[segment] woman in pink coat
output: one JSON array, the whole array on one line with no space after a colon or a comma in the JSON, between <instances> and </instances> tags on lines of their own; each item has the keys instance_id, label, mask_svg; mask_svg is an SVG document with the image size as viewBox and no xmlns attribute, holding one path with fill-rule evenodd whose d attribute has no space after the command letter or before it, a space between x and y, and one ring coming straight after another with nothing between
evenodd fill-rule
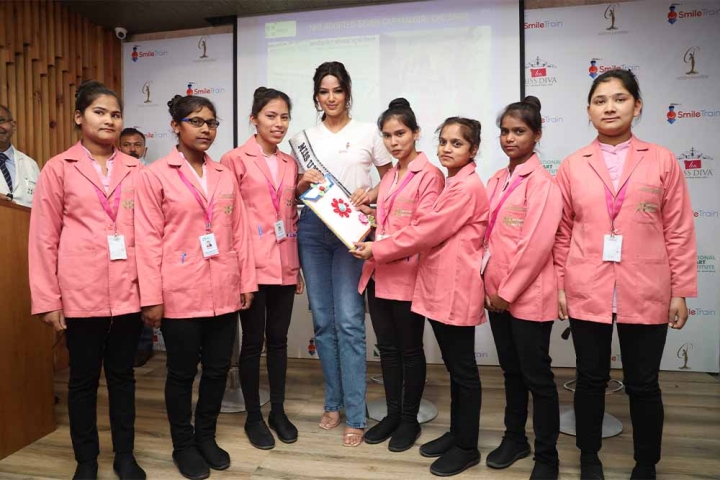
<instances>
[{"instance_id":1,"label":"woman in pink coat","mask_svg":"<svg viewBox=\"0 0 720 480\"><path fill-rule=\"evenodd\" d=\"M379 264L373 260L365 261L359 287L360 294L367 288L369 308L380 355L388 415L364 434L365 443L376 444L390 438L389 451L402 452L413 446L421 431L417 416L425 384L426 366L423 344L425 317L411 311L411 303L418 269L419 255L413 255L392 262ZM397 160L397 165L380 181L377 212L372 212L377 218L376 240L387 237L416 221L423 212L432 209L444 185L444 175L428 159L424 153L416 151L415 144L420 132L414 112L405 98L399 98L392 101L377 123L387 149Z\"/></svg>"},{"instance_id":2,"label":"woman in pink coat","mask_svg":"<svg viewBox=\"0 0 720 480\"><path fill-rule=\"evenodd\" d=\"M427 457L440 457L431 465L430 472L439 476L456 475L480 462L480 454L477 447L481 401L481 385L474 352L475 326L484 322L484 288L480 270L483 253L483 239L488 219L488 202L485 189L475 170L474 158L480 146L481 124L475 120L451 116L438 128L439 136L438 154L441 164L449 170L445 187L432 208L424 212L408 225L389 236L373 242L360 242L353 252L356 257L366 259L374 258L377 264L386 264L420 254L418 274L412 297L412 311L428 318L437 339L451 382L451 431L422 446L419 453Z\"/></svg>"},{"instance_id":3,"label":"woman in pink coat","mask_svg":"<svg viewBox=\"0 0 720 480\"><path fill-rule=\"evenodd\" d=\"M287 365L287 335L292 315L294 296L303 292L304 284L300 274L297 246L297 205L295 199L298 167L294 159L279 150L278 145L283 140L290 122L291 102L286 94L278 90L261 87L255 91L250 119L258 131L249 138L244 145L225 154L221 161L236 177L242 198L247 210L259 289L250 308L241 312L242 342L240 353L240 381L247 411L245 430L252 445L261 449L272 449L276 442L263 419L259 396L260 358L267 337L267 365L271 405L269 423L283 443L294 443L299 435L297 429L290 421L284 411L285 385Z\"/></svg>"},{"instance_id":4,"label":"woman in pink coat","mask_svg":"<svg viewBox=\"0 0 720 480\"><path fill-rule=\"evenodd\" d=\"M563 160L556 178L563 196L564 210L554 249L558 280L560 318L569 318L577 361L577 387L574 403L577 426L577 445L581 452L581 477L589 479L603 478L603 469L599 458L606 387L609 377L612 328L616 322L622 356L625 388L630 400L630 413L633 429L635 467L630 478L655 478L655 466L660 459L664 413L658 379L660 364L669 326L675 329L683 328L688 316L685 298L697 295L696 246L693 214L685 178L674 155L663 147L641 141L632 135L632 121L641 114L642 102L636 76L628 70L613 70L597 76L588 94L588 114L598 133L598 139Z\"/></svg>"},{"instance_id":5,"label":"woman in pink coat","mask_svg":"<svg viewBox=\"0 0 720 480\"><path fill-rule=\"evenodd\" d=\"M30 222L29 249L30 286L32 295L32 312L59 331L65 331L70 360L68 403L70 431L77 467L74 478L87 479L97 478L99 445L96 421L97 391L101 370L104 365L110 404L110 424L115 455L113 467L120 478L145 478L145 473L134 460L135 385L133 363L142 324L135 257L135 236L133 222L136 180L141 167L137 160L115 149L122 127L122 104L117 94L96 81L88 81L78 87L75 103L75 123L83 138L68 150L50 159L43 169L38 180Z\"/></svg>"},{"instance_id":6,"label":"woman in pink coat","mask_svg":"<svg viewBox=\"0 0 720 480\"><path fill-rule=\"evenodd\" d=\"M156 161L142 172L138 184L138 210L135 221L137 232L139 285L143 314L149 324L161 328L167 351L167 373L165 399L173 446L173 460L185 478L200 479L209 477L209 468L224 470L230 466L230 457L215 441L216 425L224 391L237 329L237 311L249 308L257 287L247 216L234 176L226 167L213 161L206 152L215 140L218 124L214 105L207 98L196 96L176 97L169 102L172 128L178 138L178 144L167 156ZM192 391L199 361L202 367L194 428L192 422Z\"/></svg>"},{"instance_id":7,"label":"woman in pink coat","mask_svg":"<svg viewBox=\"0 0 720 480\"><path fill-rule=\"evenodd\" d=\"M486 464L493 468L505 468L530 453L525 427L528 411L528 393L533 394L533 426L535 434L535 464L530 479L552 479L558 477L558 454L556 446L559 430L559 409L557 389L551 367L549 346L553 323L556 318L557 283L552 257L555 235L562 213L562 199L555 180L543 167L534 151L542 135L542 122L539 99L531 96L522 101L508 105L498 120L501 147L509 159L508 167L500 170L487 182L490 195L490 220L485 235L485 263L484 276L487 307L494 339L505 380L505 431L501 445L487 456Z\"/></svg>"}]
</instances>

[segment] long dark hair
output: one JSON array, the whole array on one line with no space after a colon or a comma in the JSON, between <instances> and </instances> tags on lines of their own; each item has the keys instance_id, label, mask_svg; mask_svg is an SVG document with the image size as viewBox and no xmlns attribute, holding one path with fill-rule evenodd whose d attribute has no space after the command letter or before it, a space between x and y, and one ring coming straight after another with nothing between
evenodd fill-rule
<instances>
[{"instance_id":1,"label":"long dark hair","mask_svg":"<svg viewBox=\"0 0 720 480\"><path fill-rule=\"evenodd\" d=\"M335 61L326 62L318 66L313 77L314 86L313 101L317 111L322 111L317 99L322 81L325 77L330 75L336 77L346 96L346 108L349 112L352 106L352 80L343 63ZM324 120L326 116L324 112L320 120Z\"/></svg>"}]
</instances>

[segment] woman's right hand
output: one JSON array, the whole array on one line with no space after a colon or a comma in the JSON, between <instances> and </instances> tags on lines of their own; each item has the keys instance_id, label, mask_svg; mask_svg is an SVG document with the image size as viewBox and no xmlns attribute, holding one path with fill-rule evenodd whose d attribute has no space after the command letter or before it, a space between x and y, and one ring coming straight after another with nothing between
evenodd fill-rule
<instances>
[{"instance_id":1,"label":"woman's right hand","mask_svg":"<svg viewBox=\"0 0 720 480\"><path fill-rule=\"evenodd\" d=\"M558 290L558 307L559 309L558 318L562 321L568 320L569 316L568 317L567 302L566 297L565 290Z\"/></svg>"},{"instance_id":2,"label":"woman's right hand","mask_svg":"<svg viewBox=\"0 0 720 480\"><path fill-rule=\"evenodd\" d=\"M142 307L142 317L144 322L147 326L155 328L159 328L161 324L164 314L164 305L162 304L157 305Z\"/></svg>"},{"instance_id":3,"label":"woman's right hand","mask_svg":"<svg viewBox=\"0 0 720 480\"><path fill-rule=\"evenodd\" d=\"M55 331L61 331L67 329L63 309L50 312L48 312L42 315L42 321L45 323L53 326Z\"/></svg>"},{"instance_id":4,"label":"woman's right hand","mask_svg":"<svg viewBox=\"0 0 720 480\"><path fill-rule=\"evenodd\" d=\"M324 183L326 180L323 174L319 171L315 169L311 169L306 171L300 179L298 183L297 192L300 195L309 189L312 184L317 184Z\"/></svg>"}]
</instances>

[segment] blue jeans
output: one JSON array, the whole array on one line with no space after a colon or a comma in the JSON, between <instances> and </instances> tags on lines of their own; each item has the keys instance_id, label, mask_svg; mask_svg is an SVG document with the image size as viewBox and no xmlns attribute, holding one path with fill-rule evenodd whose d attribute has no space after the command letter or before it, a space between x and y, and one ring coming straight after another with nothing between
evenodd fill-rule
<instances>
[{"instance_id":1,"label":"blue jeans","mask_svg":"<svg viewBox=\"0 0 720 480\"><path fill-rule=\"evenodd\" d=\"M366 424L366 367L365 312L363 296L358 293L358 285L364 263L348 253L348 249L322 222L309 208L304 208L300 216L298 230L299 256L305 279L309 302L313 317L315 340L325 380L325 412L335 412L345 407L348 428L364 428Z\"/></svg>"}]
</instances>

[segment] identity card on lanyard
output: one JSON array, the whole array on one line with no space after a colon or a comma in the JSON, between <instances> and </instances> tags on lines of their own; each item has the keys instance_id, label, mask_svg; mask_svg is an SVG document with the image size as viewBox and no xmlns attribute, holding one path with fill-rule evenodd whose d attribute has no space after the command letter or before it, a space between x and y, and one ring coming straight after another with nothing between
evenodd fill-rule
<instances>
[{"instance_id":1,"label":"identity card on lanyard","mask_svg":"<svg viewBox=\"0 0 720 480\"><path fill-rule=\"evenodd\" d=\"M617 197L614 198L608 187L604 185L605 191L607 209L611 220L611 234L604 234L603 255L603 261L612 262L621 262L622 242L623 238L622 235L618 235L614 226L614 222L619 213L625 198L629 182L626 182L624 186L619 191Z\"/></svg>"},{"instance_id":2,"label":"identity card on lanyard","mask_svg":"<svg viewBox=\"0 0 720 480\"><path fill-rule=\"evenodd\" d=\"M518 177L513 182L500 199L496 208L492 213L487 226L483 242L484 250L480 272L482 276L491 256L489 245L489 239L497 220L497 217L502 206L510 195L520 184L523 181L524 177L518 175ZM490 198L489 203L491 206L497 187L497 185Z\"/></svg>"},{"instance_id":3,"label":"identity card on lanyard","mask_svg":"<svg viewBox=\"0 0 720 480\"><path fill-rule=\"evenodd\" d=\"M206 206L198 191L181 171L179 167L177 171L181 179L191 192L203 211L206 230L206 234L198 237L203 255L204 258L208 258L219 255L219 251L214 233L211 232L211 223L213 215L213 203L214 198L211 198L209 204Z\"/></svg>"},{"instance_id":4,"label":"identity card on lanyard","mask_svg":"<svg viewBox=\"0 0 720 480\"><path fill-rule=\"evenodd\" d=\"M401 191L407 186L414 176L416 172L408 171L405 176L402 183L398 187L390 196L387 201L388 205L387 212L384 207L385 201L377 201L378 225L381 234L376 235L376 240L381 240L387 237L385 233L387 220L394 205L395 200Z\"/></svg>"},{"instance_id":5,"label":"identity card on lanyard","mask_svg":"<svg viewBox=\"0 0 720 480\"><path fill-rule=\"evenodd\" d=\"M277 243L281 242L287 238L287 235L281 215L280 210L280 198L278 192L282 192L282 181L276 190L270 181L266 178L266 181L273 205L277 214L277 219L273 225Z\"/></svg>"},{"instance_id":6,"label":"identity card on lanyard","mask_svg":"<svg viewBox=\"0 0 720 480\"><path fill-rule=\"evenodd\" d=\"M125 244L124 235L119 235L117 231L117 226L116 222L119 209L121 193L121 183L116 187L113 199L113 206L111 209L106 196L95 184L94 186L98 197L103 208L113 223L114 234L107 236L110 260L112 261L119 260L127 260L127 253Z\"/></svg>"}]
</instances>

